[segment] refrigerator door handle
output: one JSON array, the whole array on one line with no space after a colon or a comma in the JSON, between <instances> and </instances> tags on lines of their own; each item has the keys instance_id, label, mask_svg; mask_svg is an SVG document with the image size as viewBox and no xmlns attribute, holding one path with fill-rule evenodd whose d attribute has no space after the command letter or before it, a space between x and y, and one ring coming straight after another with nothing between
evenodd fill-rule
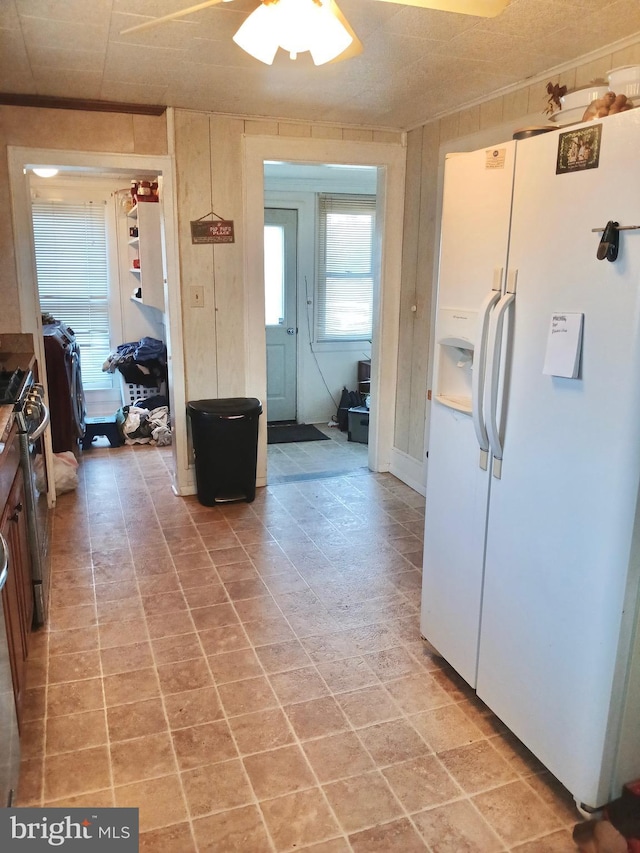
<instances>
[{"instance_id":1,"label":"refrigerator door handle","mask_svg":"<svg viewBox=\"0 0 640 853\"><path fill-rule=\"evenodd\" d=\"M485 370L487 349L487 339L491 312L500 297L502 286L503 268L495 268L494 273L493 289L488 293L480 306L472 375L472 419L475 432L480 451L479 465L482 470L487 470L488 462L489 440L486 427L483 406Z\"/></svg>"},{"instance_id":2,"label":"refrigerator door handle","mask_svg":"<svg viewBox=\"0 0 640 853\"><path fill-rule=\"evenodd\" d=\"M489 329L489 337L487 349L487 372L485 406L487 413L487 430L490 448L494 458L493 465L493 476L500 480L503 454L502 442L499 434L498 415L498 394L500 383L500 368L504 321L508 310L515 300L515 295L517 276L517 269L509 272L506 291L500 300L493 313Z\"/></svg>"}]
</instances>

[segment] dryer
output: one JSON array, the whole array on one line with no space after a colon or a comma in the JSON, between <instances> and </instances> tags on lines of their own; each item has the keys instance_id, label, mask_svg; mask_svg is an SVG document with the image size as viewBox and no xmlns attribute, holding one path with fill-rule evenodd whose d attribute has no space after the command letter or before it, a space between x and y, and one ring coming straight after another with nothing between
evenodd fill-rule
<instances>
[{"instance_id":1,"label":"dryer","mask_svg":"<svg viewBox=\"0 0 640 853\"><path fill-rule=\"evenodd\" d=\"M82 381L80 355L80 348L73 330L66 324L60 321L43 326L44 343L51 423L51 433L54 453L77 450L79 440L85 433L85 399Z\"/></svg>"}]
</instances>

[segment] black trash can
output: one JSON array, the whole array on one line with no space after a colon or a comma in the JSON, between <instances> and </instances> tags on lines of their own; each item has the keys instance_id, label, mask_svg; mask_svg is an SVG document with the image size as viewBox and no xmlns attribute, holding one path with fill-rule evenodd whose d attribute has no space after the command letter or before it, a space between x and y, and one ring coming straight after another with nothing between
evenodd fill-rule
<instances>
[{"instance_id":1,"label":"black trash can","mask_svg":"<svg viewBox=\"0 0 640 853\"><path fill-rule=\"evenodd\" d=\"M242 500L251 502L255 499L257 452L258 423L262 408L260 400L253 398L225 398L193 401L188 402L187 409L191 422L198 499L204 506L212 506L218 503Z\"/></svg>"}]
</instances>

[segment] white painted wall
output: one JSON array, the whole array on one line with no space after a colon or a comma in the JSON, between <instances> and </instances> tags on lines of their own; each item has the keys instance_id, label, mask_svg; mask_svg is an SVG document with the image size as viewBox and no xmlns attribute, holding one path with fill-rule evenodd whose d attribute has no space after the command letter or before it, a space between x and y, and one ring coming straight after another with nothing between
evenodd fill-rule
<instances>
[{"instance_id":1,"label":"white painted wall","mask_svg":"<svg viewBox=\"0 0 640 853\"><path fill-rule=\"evenodd\" d=\"M299 422L314 423L328 422L336 413L342 388L346 386L350 390L357 389L357 361L371 357L371 346L368 342L318 343L313 342L316 214L316 194L320 192L369 193L375 194L377 169L373 168L359 169L326 165L280 164L265 164L265 207L296 209L298 213L298 292L297 296L298 356L298 373L297 418Z\"/></svg>"}]
</instances>

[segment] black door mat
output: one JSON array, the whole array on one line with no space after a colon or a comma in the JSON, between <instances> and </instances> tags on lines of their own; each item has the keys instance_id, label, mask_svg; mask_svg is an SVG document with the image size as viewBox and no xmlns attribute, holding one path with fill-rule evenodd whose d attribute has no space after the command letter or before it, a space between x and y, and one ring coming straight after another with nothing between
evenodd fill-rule
<instances>
[{"instance_id":1,"label":"black door mat","mask_svg":"<svg viewBox=\"0 0 640 853\"><path fill-rule=\"evenodd\" d=\"M284 424L280 425L268 425L267 432L267 444L274 444L325 440L331 440L312 424Z\"/></svg>"}]
</instances>

